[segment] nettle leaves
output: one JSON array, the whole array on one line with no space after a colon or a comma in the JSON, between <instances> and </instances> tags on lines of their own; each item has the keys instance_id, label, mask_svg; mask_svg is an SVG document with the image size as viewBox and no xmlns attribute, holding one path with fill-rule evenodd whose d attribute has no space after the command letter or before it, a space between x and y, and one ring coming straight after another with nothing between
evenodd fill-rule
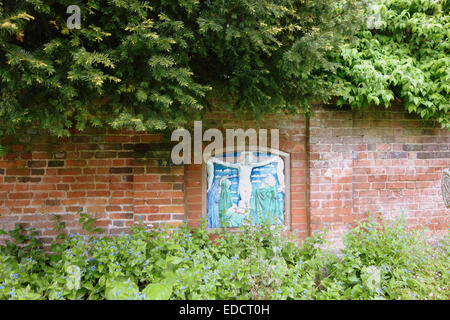
<instances>
[{"instance_id":1,"label":"nettle leaves","mask_svg":"<svg viewBox=\"0 0 450 320\"><path fill-rule=\"evenodd\" d=\"M450 129L450 102L449 98L450 88L450 64L448 32L450 24L449 8L445 6L446 0L430 1L407 0L399 1L383 0L378 2L378 15L379 19L376 29L360 31L357 43L344 46L341 51L339 58L344 66L333 80L340 83L338 106L346 103L355 108L367 107L371 104L383 104L387 107L397 98L401 99L407 111L418 114L423 120L435 120L444 128Z\"/></svg>"}]
</instances>

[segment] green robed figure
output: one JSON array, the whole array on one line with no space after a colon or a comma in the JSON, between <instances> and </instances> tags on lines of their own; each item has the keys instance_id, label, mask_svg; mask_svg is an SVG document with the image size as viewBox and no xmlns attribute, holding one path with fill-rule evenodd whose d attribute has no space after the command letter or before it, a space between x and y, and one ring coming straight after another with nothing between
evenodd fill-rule
<instances>
[{"instance_id":1,"label":"green robed figure","mask_svg":"<svg viewBox=\"0 0 450 320\"><path fill-rule=\"evenodd\" d=\"M264 181L259 188L255 190L252 200L252 207L254 223L267 222L271 224L275 222L279 215L279 208L277 198L276 180L273 175L269 175Z\"/></svg>"}]
</instances>

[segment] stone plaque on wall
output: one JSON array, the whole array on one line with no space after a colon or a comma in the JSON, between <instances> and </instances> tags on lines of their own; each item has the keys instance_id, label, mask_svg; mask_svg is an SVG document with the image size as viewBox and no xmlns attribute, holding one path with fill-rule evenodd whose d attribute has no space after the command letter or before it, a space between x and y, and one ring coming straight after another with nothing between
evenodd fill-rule
<instances>
[{"instance_id":1,"label":"stone plaque on wall","mask_svg":"<svg viewBox=\"0 0 450 320\"><path fill-rule=\"evenodd\" d=\"M209 228L232 227L238 227L246 221L254 224L265 222L272 224L286 224L286 214L286 190L285 161L281 156L269 153L253 152L242 152L224 154L219 157L214 156L208 159L206 166L206 210Z\"/></svg>"},{"instance_id":2,"label":"stone plaque on wall","mask_svg":"<svg viewBox=\"0 0 450 320\"><path fill-rule=\"evenodd\" d=\"M442 190L442 194L444 199L444 202L447 208L449 208L450 206L450 168L443 170L443 172L441 186Z\"/></svg>"}]
</instances>

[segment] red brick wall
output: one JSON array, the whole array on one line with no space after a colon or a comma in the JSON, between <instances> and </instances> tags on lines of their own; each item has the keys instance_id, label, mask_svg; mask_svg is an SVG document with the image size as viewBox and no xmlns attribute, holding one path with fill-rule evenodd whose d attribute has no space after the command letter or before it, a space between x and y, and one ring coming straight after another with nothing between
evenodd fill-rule
<instances>
[{"instance_id":1,"label":"red brick wall","mask_svg":"<svg viewBox=\"0 0 450 320\"><path fill-rule=\"evenodd\" d=\"M363 113L320 107L307 120L302 116L271 116L258 123L226 112L208 113L203 122L203 128L274 128L280 130L280 150L290 154L290 192L291 230L297 230L301 237L326 226L330 229L329 237L338 244L340 235L369 210L391 217L404 211L410 225L426 225L438 236L447 232L449 211L444 205L440 188L442 169L450 167L450 133L404 113L399 105L392 109L373 108ZM199 225L202 214L202 183L202 165L174 166L170 160L170 135L133 133L135 132L91 129L68 138L58 139L31 128L20 135L8 138L3 142L11 148L0 160L0 226L10 230L16 223L35 227L47 243L55 236L50 213L58 214L66 224L68 232L81 232L76 213L79 208L97 218L98 224L109 234L121 233L140 218L147 223L177 223L187 219L192 226Z\"/></svg>"},{"instance_id":2,"label":"red brick wall","mask_svg":"<svg viewBox=\"0 0 450 320\"><path fill-rule=\"evenodd\" d=\"M11 150L0 161L0 224L6 229L12 229L15 223L20 223L26 227L32 226L39 231L45 243L56 235L51 220L51 213L58 215L66 225L67 232L82 232L78 223L77 210L81 209L97 219L97 226L103 227L107 235L120 233L140 218L146 223L159 222L178 222L184 219L184 166L172 166L170 160L171 144L160 135L140 134L123 131L108 131L91 129L81 133L76 133L70 138L57 139L35 130L28 130L22 134L6 139Z\"/></svg>"},{"instance_id":3,"label":"red brick wall","mask_svg":"<svg viewBox=\"0 0 450 320\"><path fill-rule=\"evenodd\" d=\"M425 225L437 236L441 236L448 231L450 210L445 207L441 192L441 179L443 170L450 167L450 132L436 127L433 123L427 123L405 113L402 106L396 106L388 111L382 108L373 108L364 112L339 111L334 108L318 110L310 120L310 135L311 199L310 204L312 229L317 230L325 225L331 230L329 237L337 241L342 233L350 228L353 222L364 217L366 212L380 213L388 219L403 213L407 218L408 224L412 226Z\"/></svg>"}]
</instances>

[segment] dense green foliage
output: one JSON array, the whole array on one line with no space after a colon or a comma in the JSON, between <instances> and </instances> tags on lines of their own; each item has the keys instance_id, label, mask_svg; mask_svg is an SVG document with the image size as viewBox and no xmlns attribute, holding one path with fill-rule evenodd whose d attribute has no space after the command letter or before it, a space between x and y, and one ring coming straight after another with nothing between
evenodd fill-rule
<instances>
[{"instance_id":1,"label":"dense green foliage","mask_svg":"<svg viewBox=\"0 0 450 320\"><path fill-rule=\"evenodd\" d=\"M438 247L431 247L420 232L407 230L404 219L382 224L371 218L344 236L345 246L339 254L323 249L324 242L322 233L316 233L313 237L306 239L300 247L282 236L278 228L263 225L242 227L242 232L224 232L213 242L205 229L174 228L169 226L146 229L141 225L133 226L133 233L109 238L101 235L88 236L77 234L64 235L64 226L55 215L56 229L61 232L60 240L52 245L53 254L44 256L33 230L24 230L19 226L8 234L15 240L0 248L0 299L269 299L449 299L448 241L442 241ZM85 229L93 225L88 218L82 220Z\"/></svg>"},{"instance_id":2,"label":"dense green foliage","mask_svg":"<svg viewBox=\"0 0 450 320\"><path fill-rule=\"evenodd\" d=\"M253 111L255 115L265 111L296 110L298 106L307 107L310 101L324 101L331 94L326 72L336 68L336 63L328 59L331 52L336 52L340 44L357 30L358 18L361 14L356 0L331 1L327 0L232 0L228 1L168 0L153 1L127 0L92 0L86 1L62 0L25 0L21 1L0 1L0 130L9 134L18 128L36 125L58 135L69 135L69 128L82 129L89 125L97 126L105 123L115 128L126 127L141 130L163 129L180 125L195 112L205 107L211 99L219 99L238 109ZM80 5L82 18L80 29L68 29L66 8L70 5Z\"/></svg>"},{"instance_id":3,"label":"dense green foliage","mask_svg":"<svg viewBox=\"0 0 450 320\"><path fill-rule=\"evenodd\" d=\"M365 29L359 33L356 43L343 46L338 60L345 66L339 70L338 74L334 80L341 85L338 104L347 103L356 108L367 107L372 103L389 106L395 97L400 98L406 109L412 113L416 113L426 120L435 120L444 127L450 129L450 57L449 53L450 47L449 39L450 29L450 2L446 0L383 0L374 2L378 4L371 12L373 16L369 21L372 25L370 30Z\"/></svg>"},{"instance_id":4,"label":"dense green foliage","mask_svg":"<svg viewBox=\"0 0 450 320\"><path fill-rule=\"evenodd\" d=\"M2 1L0 6L0 135L9 134L22 127L39 126L58 136L68 135L71 127L81 130L86 127L103 125L141 130L160 130L180 126L211 104L219 102L235 110L249 112L255 116L268 112L297 112L310 110L311 102L327 102L331 96L339 96L338 105L348 103L354 108L366 107L371 103L388 105L396 98L401 99L409 112L416 113L426 120L435 120L450 129L449 114L449 5L447 0L275 0L232 0L228 1L162 0L149 2L137 0L90 0L86 1L60 0ZM66 7L76 4L81 8L81 29L68 29ZM374 7L378 15L367 9L367 3L379 3Z\"/></svg>"}]
</instances>

